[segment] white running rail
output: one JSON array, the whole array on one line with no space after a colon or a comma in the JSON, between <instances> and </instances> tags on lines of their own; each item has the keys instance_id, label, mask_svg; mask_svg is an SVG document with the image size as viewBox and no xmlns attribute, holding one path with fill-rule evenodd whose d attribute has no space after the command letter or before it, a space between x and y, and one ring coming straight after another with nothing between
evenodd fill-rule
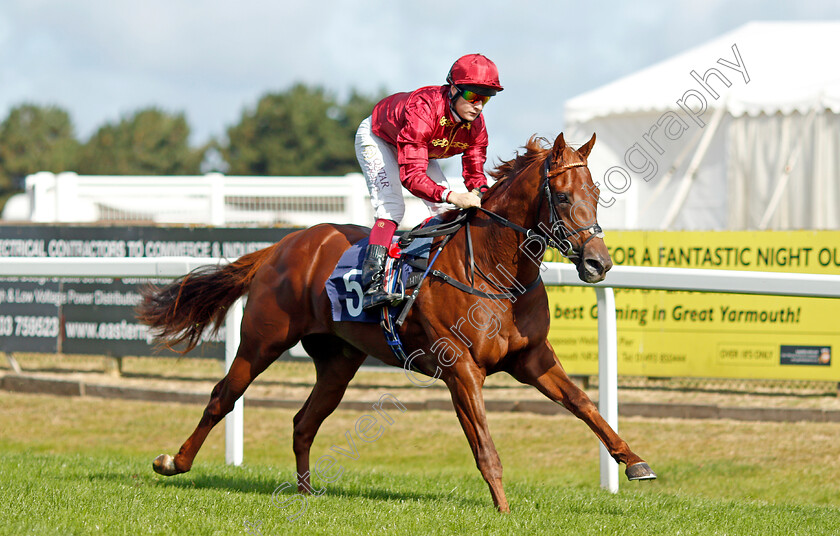
<instances>
[{"instance_id":1,"label":"white running rail","mask_svg":"<svg viewBox=\"0 0 840 536\"><path fill-rule=\"evenodd\" d=\"M13 197L2 214L6 220L52 223L84 223L101 222L161 224L199 224L219 226L270 226L279 225L308 227L326 221L370 226L374 218L367 186L361 173L353 173L343 176L301 177L229 176L216 173L199 176L85 176L69 172L61 173L39 172L25 178L25 193ZM405 194L406 211L401 228L411 228L429 216L429 212L422 200ZM448 178L453 189L463 190L463 180L459 177Z\"/></svg>"},{"instance_id":2,"label":"white running rail","mask_svg":"<svg viewBox=\"0 0 840 536\"><path fill-rule=\"evenodd\" d=\"M617 375L617 329L613 288L631 288L835 298L840 298L840 276L826 275L669 268L656 268L616 266L610 272L605 282L594 285L581 282L573 265L562 263L546 263L542 276L545 285L593 286L596 292L598 305L599 351L599 411L614 430L618 430ZM169 258L6 258L0 262L0 277L93 277L116 278L176 278L199 266L208 264L208 258L175 257ZM235 465L242 464L243 448L242 398L226 418L226 462ZM229 368L237 350L242 309L241 300L226 320L226 364ZM618 465L601 445L600 461L601 486L613 492L618 490Z\"/></svg>"}]
</instances>

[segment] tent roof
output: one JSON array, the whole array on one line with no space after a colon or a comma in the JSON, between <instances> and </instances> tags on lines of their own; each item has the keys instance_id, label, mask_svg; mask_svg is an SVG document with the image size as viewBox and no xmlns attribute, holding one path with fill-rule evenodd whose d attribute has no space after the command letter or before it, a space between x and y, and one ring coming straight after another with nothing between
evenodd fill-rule
<instances>
[{"instance_id":1,"label":"tent roof","mask_svg":"<svg viewBox=\"0 0 840 536\"><path fill-rule=\"evenodd\" d=\"M680 110L676 103L689 89L701 90L710 108L725 105L732 115L807 112L815 107L840 112L840 61L836 58L840 48L840 21L825 22L751 22L707 43L608 84L572 98L565 105L566 122L576 123L607 115ZM689 73L693 70L702 76L712 67L717 69L732 83L728 89L714 76L708 82L722 97L716 101L712 98ZM734 64L736 59L732 46L736 45L749 77L749 82L736 70L717 63L721 58Z\"/></svg>"}]
</instances>

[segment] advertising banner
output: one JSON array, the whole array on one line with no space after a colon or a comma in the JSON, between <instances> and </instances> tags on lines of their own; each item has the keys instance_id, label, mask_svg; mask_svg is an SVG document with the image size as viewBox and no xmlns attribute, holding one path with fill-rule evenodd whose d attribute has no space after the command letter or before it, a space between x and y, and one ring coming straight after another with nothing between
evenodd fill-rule
<instances>
[{"instance_id":1,"label":"advertising banner","mask_svg":"<svg viewBox=\"0 0 840 536\"><path fill-rule=\"evenodd\" d=\"M0 351L107 355L111 356L156 355L148 328L134 319L134 308L141 302L140 287L147 284L166 284L166 280L128 279L22 278L0 278ZM292 230L270 228L144 227L66 226L9 225L0 227L0 263L3 257L88 257L92 258L186 256L206 257L209 264L232 259L275 243ZM216 335L206 337L205 341L188 355L219 358L224 358L224 329Z\"/></svg>"},{"instance_id":2,"label":"advertising banner","mask_svg":"<svg viewBox=\"0 0 840 536\"><path fill-rule=\"evenodd\" d=\"M840 348L840 301L831 299L616 289L620 375L823 380L840 381L840 365L834 353ZM53 279L25 278L0 279L0 351L55 352L119 356L155 354L147 328L134 320L134 308L140 300L139 287L150 281L137 279ZM623 232L608 232L606 241L615 265L696 268L828 274L840 274L840 231L758 232ZM137 227L9 225L0 227L0 263L3 257L152 257L182 255L206 257L209 264L270 246L292 230L267 228ZM567 371L572 374L596 374L598 361L597 305L593 289L582 287L548 287L551 321L550 341ZM223 330L188 355L223 358ZM556 251L548 250L546 262L562 260Z\"/></svg>"},{"instance_id":3,"label":"advertising banner","mask_svg":"<svg viewBox=\"0 0 840 536\"><path fill-rule=\"evenodd\" d=\"M840 357L833 355L840 347L840 299L660 291L632 289L615 289L615 297L618 326L618 374L657 377L699 377L821 380L840 381ZM605 239L614 263L618 265L827 274L840 274L840 232L831 231L703 232L625 232L609 232ZM549 287L548 292L552 318L550 340L564 368L571 374L596 374L598 362L597 308L594 290L583 287ZM550 252L545 261L561 260L556 252Z\"/></svg>"}]
</instances>

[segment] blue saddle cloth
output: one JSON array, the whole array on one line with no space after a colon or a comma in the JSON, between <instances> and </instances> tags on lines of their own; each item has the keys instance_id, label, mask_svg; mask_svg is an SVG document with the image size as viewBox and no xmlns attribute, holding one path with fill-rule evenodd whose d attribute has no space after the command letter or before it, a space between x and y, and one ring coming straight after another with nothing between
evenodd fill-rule
<instances>
[{"instance_id":1,"label":"blue saddle cloth","mask_svg":"<svg viewBox=\"0 0 840 536\"><path fill-rule=\"evenodd\" d=\"M354 244L344 252L326 283L326 290L331 303L333 321L351 321L371 323L378 323L382 317L379 311L362 311L363 289L361 283L361 269L369 239L366 238ZM406 248L402 249L399 259L389 258L389 266L386 266L387 283L389 290L398 292L415 285L419 282L422 271L410 265L408 261L415 261L428 258L433 238L416 238Z\"/></svg>"}]
</instances>

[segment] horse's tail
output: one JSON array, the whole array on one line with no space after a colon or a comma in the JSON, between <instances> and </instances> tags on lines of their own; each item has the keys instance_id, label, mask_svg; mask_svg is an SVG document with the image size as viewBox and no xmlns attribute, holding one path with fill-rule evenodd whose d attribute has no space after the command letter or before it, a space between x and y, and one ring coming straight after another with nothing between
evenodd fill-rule
<instances>
[{"instance_id":1,"label":"horse's tail","mask_svg":"<svg viewBox=\"0 0 840 536\"><path fill-rule=\"evenodd\" d=\"M142 301L135 311L140 322L150 327L156 342L180 353L187 353L200 343L203 332L209 327L213 335L220 329L229 308L236 300L247 292L256 272L269 258L274 249L273 246L243 256L228 265L211 265L198 268L172 283L162 287L150 285L141 290ZM176 350L172 347L183 343L184 348Z\"/></svg>"}]
</instances>

